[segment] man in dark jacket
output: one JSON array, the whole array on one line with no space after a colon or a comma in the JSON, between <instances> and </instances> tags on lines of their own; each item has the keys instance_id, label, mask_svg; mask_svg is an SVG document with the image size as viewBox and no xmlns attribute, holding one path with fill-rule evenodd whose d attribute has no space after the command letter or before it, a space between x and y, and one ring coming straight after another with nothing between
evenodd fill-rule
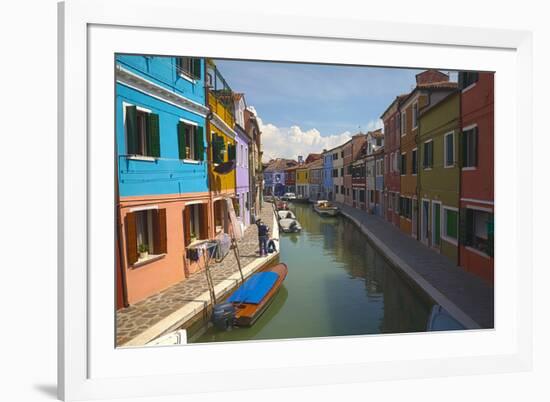
<instances>
[{"instance_id":1,"label":"man in dark jacket","mask_svg":"<svg viewBox=\"0 0 550 402\"><path fill-rule=\"evenodd\" d=\"M269 227L263 223L259 218L256 222L258 228L259 248L260 256L264 256L267 255L267 244L269 229Z\"/></svg>"}]
</instances>

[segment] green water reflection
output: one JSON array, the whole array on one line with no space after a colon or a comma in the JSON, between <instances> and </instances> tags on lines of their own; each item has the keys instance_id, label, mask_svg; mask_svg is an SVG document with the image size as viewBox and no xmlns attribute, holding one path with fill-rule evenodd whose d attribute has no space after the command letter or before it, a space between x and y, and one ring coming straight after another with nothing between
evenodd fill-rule
<instances>
[{"instance_id":1,"label":"green water reflection","mask_svg":"<svg viewBox=\"0 0 550 402\"><path fill-rule=\"evenodd\" d=\"M425 331L431 305L424 295L409 286L367 241L363 233L359 231L353 223L343 217L327 218L318 216L309 205L295 204L291 206L303 228L301 234L281 234L281 261L289 266L288 276L272 304L251 328L236 328L225 333L212 327L203 328L190 338L190 342L204 342L312 337Z\"/></svg>"}]
</instances>

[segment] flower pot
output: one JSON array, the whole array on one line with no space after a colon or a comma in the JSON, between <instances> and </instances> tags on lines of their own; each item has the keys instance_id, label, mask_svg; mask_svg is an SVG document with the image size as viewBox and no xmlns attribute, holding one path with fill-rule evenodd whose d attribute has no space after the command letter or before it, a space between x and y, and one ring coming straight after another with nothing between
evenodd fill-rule
<instances>
[{"instance_id":1,"label":"flower pot","mask_svg":"<svg viewBox=\"0 0 550 402\"><path fill-rule=\"evenodd\" d=\"M148 257L148 252L140 252L139 255L139 259L142 260L147 259Z\"/></svg>"}]
</instances>

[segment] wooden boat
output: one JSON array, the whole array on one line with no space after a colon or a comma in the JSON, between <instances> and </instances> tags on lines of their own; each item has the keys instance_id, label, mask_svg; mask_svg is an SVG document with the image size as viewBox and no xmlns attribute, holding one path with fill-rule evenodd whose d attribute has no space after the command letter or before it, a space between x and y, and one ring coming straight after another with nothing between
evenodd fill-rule
<instances>
[{"instance_id":1,"label":"wooden boat","mask_svg":"<svg viewBox=\"0 0 550 402\"><path fill-rule=\"evenodd\" d=\"M284 218L279 220L279 225L282 231L286 233L295 233L301 231L301 226L297 220L293 219Z\"/></svg>"},{"instance_id":2,"label":"wooden boat","mask_svg":"<svg viewBox=\"0 0 550 402\"><path fill-rule=\"evenodd\" d=\"M324 216L335 216L339 214L340 212L339 208L336 206L332 205L329 201L325 200L320 200L313 204L314 211L315 210L319 215Z\"/></svg>"},{"instance_id":3,"label":"wooden boat","mask_svg":"<svg viewBox=\"0 0 550 402\"><path fill-rule=\"evenodd\" d=\"M213 321L216 326L221 329L227 329L234 325L237 326L251 326L270 305L286 277L288 272L287 264L281 263L254 274L249 278L229 297L225 303L215 306L213 314Z\"/></svg>"},{"instance_id":4,"label":"wooden boat","mask_svg":"<svg viewBox=\"0 0 550 402\"><path fill-rule=\"evenodd\" d=\"M296 217L292 211L288 210L280 210L278 211L277 212L277 216L279 220L282 219L296 219Z\"/></svg>"}]
</instances>

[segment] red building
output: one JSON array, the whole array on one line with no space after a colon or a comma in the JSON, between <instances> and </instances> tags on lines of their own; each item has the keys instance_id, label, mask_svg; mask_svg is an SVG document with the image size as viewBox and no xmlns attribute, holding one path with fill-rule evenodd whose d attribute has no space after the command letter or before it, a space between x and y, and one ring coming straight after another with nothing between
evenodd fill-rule
<instances>
[{"instance_id":1,"label":"red building","mask_svg":"<svg viewBox=\"0 0 550 402\"><path fill-rule=\"evenodd\" d=\"M343 146L343 166L344 174L343 178L344 190L344 202L346 205L353 206L352 166L353 162L357 160L363 146L366 141L366 134L358 133L353 136L351 140Z\"/></svg>"},{"instance_id":2,"label":"red building","mask_svg":"<svg viewBox=\"0 0 550 402\"><path fill-rule=\"evenodd\" d=\"M400 224L399 208L400 186L401 179L400 175L398 158L400 157L400 124L401 120L400 105L401 101L405 99L408 94L397 96L380 118L383 120L385 137L384 154L384 203L384 215L387 220L397 226Z\"/></svg>"},{"instance_id":3,"label":"red building","mask_svg":"<svg viewBox=\"0 0 550 402\"><path fill-rule=\"evenodd\" d=\"M285 192L296 193L296 170L299 166L300 165L296 165L285 169Z\"/></svg>"},{"instance_id":4,"label":"red building","mask_svg":"<svg viewBox=\"0 0 550 402\"><path fill-rule=\"evenodd\" d=\"M494 280L494 259L493 254L494 232L494 73L459 72L459 86L461 90L461 140L460 227L460 236L459 265L468 271L473 273L490 282Z\"/></svg>"},{"instance_id":5,"label":"red building","mask_svg":"<svg viewBox=\"0 0 550 402\"><path fill-rule=\"evenodd\" d=\"M353 207L363 210L367 210L366 195L366 167L367 145L366 141L360 149L360 150L356 160L352 162L352 197Z\"/></svg>"}]
</instances>

